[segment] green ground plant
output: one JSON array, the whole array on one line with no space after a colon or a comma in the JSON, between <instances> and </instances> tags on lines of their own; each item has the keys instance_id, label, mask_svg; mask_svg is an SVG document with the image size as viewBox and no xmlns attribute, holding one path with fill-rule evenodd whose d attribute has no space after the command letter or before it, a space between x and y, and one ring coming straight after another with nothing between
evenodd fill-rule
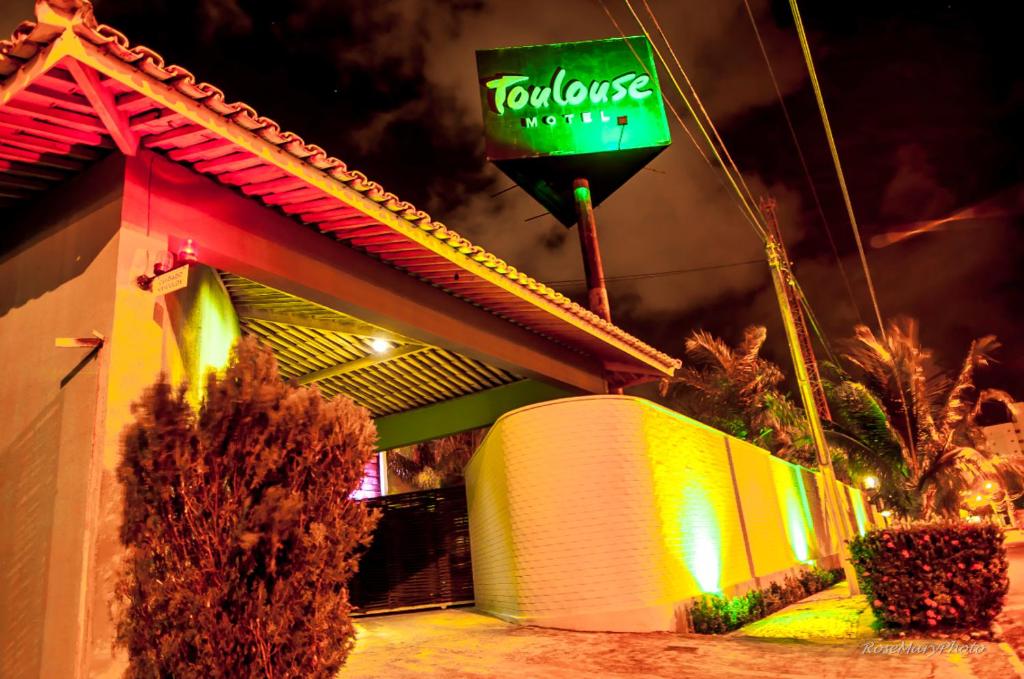
<instances>
[{"instance_id":1,"label":"green ground plant","mask_svg":"<svg viewBox=\"0 0 1024 679\"><path fill-rule=\"evenodd\" d=\"M731 597L715 594L701 596L691 605L689 612L693 631L700 634L722 634L737 629L771 614L810 595L826 589L842 579L842 570L825 570L815 567L787 577L781 582L775 582L763 589L751 591L743 595Z\"/></svg>"}]
</instances>

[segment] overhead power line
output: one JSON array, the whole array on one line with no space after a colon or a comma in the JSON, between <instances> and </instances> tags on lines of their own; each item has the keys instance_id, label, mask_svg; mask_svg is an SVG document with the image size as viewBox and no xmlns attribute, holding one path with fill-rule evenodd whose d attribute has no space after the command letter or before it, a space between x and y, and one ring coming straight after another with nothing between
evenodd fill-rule
<instances>
[{"instance_id":1,"label":"overhead power line","mask_svg":"<svg viewBox=\"0 0 1024 679\"><path fill-rule=\"evenodd\" d=\"M766 259L754 259L745 261L681 269L606 277L605 281L624 281L639 280L686 274L741 266L762 263L766 263ZM547 285L564 285L569 284L584 283L585 279L567 279L558 281L548 281Z\"/></svg>"},{"instance_id":2,"label":"overhead power line","mask_svg":"<svg viewBox=\"0 0 1024 679\"><path fill-rule=\"evenodd\" d=\"M756 202L742 174L739 170L711 117L706 110L700 97L688 76L655 14L647 0L642 0L645 8L676 66L692 95L701 113L707 121L708 125L743 190L750 205L756 205ZM629 1L625 0L628 7Z\"/></svg>"},{"instance_id":3,"label":"overhead power line","mask_svg":"<svg viewBox=\"0 0 1024 679\"><path fill-rule=\"evenodd\" d=\"M662 91L661 95L662 99L690 140L701 157L710 165L710 161L698 142L669 98ZM604 0L597 0L612 24L623 38L626 37L624 32L613 15L605 4ZM632 46L627 41L627 45L640 65L643 66L646 73L646 66L641 58L636 53ZM648 72L647 76L652 76Z\"/></svg>"},{"instance_id":4,"label":"overhead power line","mask_svg":"<svg viewBox=\"0 0 1024 679\"><path fill-rule=\"evenodd\" d=\"M804 310L809 321L812 329L826 353L830 362L834 365L838 366L839 362L832 350L830 343L824 335L816 316L803 289L795 275L792 279L795 285L801 305Z\"/></svg>"},{"instance_id":5,"label":"overhead power line","mask_svg":"<svg viewBox=\"0 0 1024 679\"><path fill-rule=\"evenodd\" d=\"M825 214L805 156L783 96L754 15L748 0L743 0L755 36L766 66L781 109L797 154L809 189L818 214L825 231L852 306L859 321L863 323L859 306L856 300L849 277L840 255L828 220Z\"/></svg>"},{"instance_id":6,"label":"overhead power line","mask_svg":"<svg viewBox=\"0 0 1024 679\"><path fill-rule=\"evenodd\" d=\"M768 242L769 238L765 216L754 205L754 199L751 191L694 86L648 0L641 0L659 36L696 104L696 109L681 86L673 69L629 0L623 0L627 8L646 38L650 41L656 56L668 75L673 86L695 122L708 147L724 173L742 213L763 242ZM830 346L822 334L807 297L797 283L796 288L801 306L805 308L811 321L811 325L829 356L833 358ZM688 273L692 270L681 270L677 272L660 272L653 274L622 277L618 279L632 279ZM624 33L603 1L598 1L622 37ZM711 267L720 268L734 264ZM716 176L722 179L721 175L716 171ZM711 170L716 170L708 161ZM758 262L766 260L752 260Z\"/></svg>"},{"instance_id":7,"label":"overhead power line","mask_svg":"<svg viewBox=\"0 0 1024 679\"><path fill-rule=\"evenodd\" d=\"M801 46L826 135L856 244L873 308L883 342L888 345L888 338L855 215L830 123L828 117L802 20L796 0L789 0ZM908 404L898 368L894 365L893 375L895 379L908 432L912 431ZM907 441L912 456L916 456L915 444L912 436L908 436Z\"/></svg>"},{"instance_id":8,"label":"overhead power line","mask_svg":"<svg viewBox=\"0 0 1024 679\"><path fill-rule=\"evenodd\" d=\"M692 117L714 158L721 167L736 199L741 213L755 231L759 238L764 242L765 234L759 214L748 201L731 172L689 99L683 91L671 67L664 57L661 51L651 38L650 33L630 3L626 0L627 7L643 33L651 43L656 56L668 75L687 110ZM721 182L722 178L701 147L689 132L688 128L684 128L694 144L716 176ZM626 34L606 5L604 0L597 0L621 36L625 38Z\"/></svg>"},{"instance_id":9,"label":"overhead power line","mask_svg":"<svg viewBox=\"0 0 1024 679\"><path fill-rule=\"evenodd\" d=\"M686 73L677 54L651 6L647 0L641 0L661 39L673 60L674 64L690 91L695 102L728 162L728 168L717 153L715 144L711 140L674 76L671 68L662 55L657 45L652 43L654 50L665 69L668 71L673 84L697 121L700 129L733 185L740 200L748 210L752 210L754 198L744 178L717 129L712 118L704 106L694 85ZM810 175L785 105L766 51L748 5L748 11L774 86L788 123L802 163L809 181ZM811 326L829 357L834 360L831 348L823 334L807 297L790 271L795 287L796 297L799 303L805 310ZM845 272L831 236L831 232L820 206L814 184L810 182L811 188L838 261L845 278ZM649 40L650 35L629 0L623 1ZM767 225L770 220L758 210L758 228L762 222ZM847 283L849 293L855 310L859 316L852 290ZM767 240L767 230L758 229L758 235ZM742 187L742 193L736 186L737 181ZM737 178L734 183L730 168Z\"/></svg>"},{"instance_id":10,"label":"overhead power line","mask_svg":"<svg viewBox=\"0 0 1024 679\"><path fill-rule=\"evenodd\" d=\"M859 230L851 199L824 101L821 89L799 10L796 0L788 0L795 21L795 25L824 128L844 202L853 233L873 308L882 338L887 341L887 336L876 293Z\"/></svg>"},{"instance_id":11,"label":"overhead power line","mask_svg":"<svg viewBox=\"0 0 1024 679\"><path fill-rule=\"evenodd\" d=\"M665 69L672 83L693 119L716 160L721 166L729 183L737 196L742 207L749 219L748 220L762 242L766 240L766 231L762 222L762 217L751 202L745 196L738 183L743 181L742 175L734 177L704 125L690 100L683 91L670 66L658 46L652 38L649 31L629 0L623 0L626 6L644 35L650 42L657 58ZM679 70L685 79L689 82L680 64ZM711 119L707 117L709 124L713 126Z\"/></svg>"}]
</instances>

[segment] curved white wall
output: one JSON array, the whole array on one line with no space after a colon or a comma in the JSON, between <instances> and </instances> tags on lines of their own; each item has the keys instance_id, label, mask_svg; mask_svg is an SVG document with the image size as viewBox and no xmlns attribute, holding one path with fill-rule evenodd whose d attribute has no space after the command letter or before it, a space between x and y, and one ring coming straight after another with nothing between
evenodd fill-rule
<instances>
[{"instance_id":1,"label":"curved white wall","mask_svg":"<svg viewBox=\"0 0 1024 679\"><path fill-rule=\"evenodd\" d=\"M644 399L621 396L590 396L547 402L512 411L497 421L467 466L466 477L476 604L480 610L517 622L583 630L630 631L674 630L683 628L681 605L701 592L730 591L756 584L755 578L770 575L835 550L813 531L821 522L815 475Z\"/></svg>"}]
</instances>

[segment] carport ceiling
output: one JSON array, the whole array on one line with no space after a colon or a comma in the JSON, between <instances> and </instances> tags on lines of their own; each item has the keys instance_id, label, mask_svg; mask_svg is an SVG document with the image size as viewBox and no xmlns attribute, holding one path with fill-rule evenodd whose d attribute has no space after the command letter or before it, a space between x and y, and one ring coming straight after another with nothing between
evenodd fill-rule
<instances>
[{"instance_id":1,"label":"carport ceiling","mask_svg":"<svg viewBox=\"0 0 1024 679\"><path fill-rule=\"evenodd\" d=\"M258 337L275 351L282 377L303 384L316 384L326 397L345 394L371 411L374 417L393 414L518 381L520 377L470 358L393 333L350 316L226 272L219 273L234 305L243 332ZM379 352L381 339L387 342L388 349Z\"/></svg>"}]
</instances>

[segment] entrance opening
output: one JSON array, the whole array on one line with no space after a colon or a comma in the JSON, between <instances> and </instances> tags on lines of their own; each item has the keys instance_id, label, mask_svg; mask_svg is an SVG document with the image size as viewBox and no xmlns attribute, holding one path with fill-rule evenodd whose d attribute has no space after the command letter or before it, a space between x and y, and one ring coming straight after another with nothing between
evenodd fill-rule
<instances>
[{"instance_id":1,"label":"entrance opening","mask_svg":"<svg viewBox=\"0 0 1024 679\"><path fill-rule=\"evenodd\" d=\"M380 496L364 500L382 514L370 546L360 559L359 571L350 584L350 600L358 613L373 613L473 603L473 588L467 507L463 468L487 431L482 428L380 453L378 470L369 470L363 487L368 490L377 480Z\"/></svg>"}]
</instances>

